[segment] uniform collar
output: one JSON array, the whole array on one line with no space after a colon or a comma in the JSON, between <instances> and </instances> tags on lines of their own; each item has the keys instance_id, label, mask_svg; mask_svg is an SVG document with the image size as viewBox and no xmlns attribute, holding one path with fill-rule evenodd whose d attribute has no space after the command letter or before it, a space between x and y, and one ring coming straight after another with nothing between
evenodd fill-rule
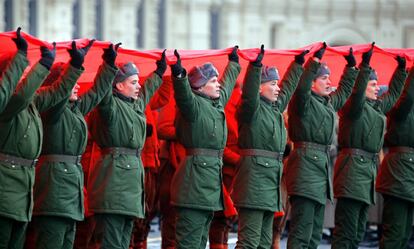
<instances>
[{"instance_id":1,"label":"uniform collar","mask_svg":"<svg viewBox=\"0 0 414 249\"><path fill-rule=\"evenodd\" d=\"M327 96L322 96L318 94L317 94L313 91L311 91L312 96L314 96L318 101L323 103L325 104L329 103L331 99L329 95Z\"/></svg>"},{"instance_id":2,"label":"uniform collar","mask_svg":"<svg viewBox=\"0 0 414 249\"><path fill-rule=\"evenodd\" d=\"M133 103L134 101L134 99L130 97L128 97L120 93L115 89L113 91L113 95L126 102Z\"/></svg>"}]
</instances>

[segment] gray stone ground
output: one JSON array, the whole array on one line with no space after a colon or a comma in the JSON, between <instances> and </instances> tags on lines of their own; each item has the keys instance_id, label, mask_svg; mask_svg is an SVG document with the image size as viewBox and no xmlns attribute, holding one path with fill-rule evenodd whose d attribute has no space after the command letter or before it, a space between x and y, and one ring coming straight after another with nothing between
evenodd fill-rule
<instances>
[{"instance_id":1,"label":"gray stone ground","mask_svg":"<svg viewBox=\"0 0 414 249\"><path fill-rule=\"evenodd\" d=\"M160 233L158 229L158 225L154 222L153 222L151 228L152 226L152 231L149 236L147 243L148 249L160 249L161 239ZM235 246L237 239L237 235L236 233L232 233L230 234L229 243L229 249L231 249L235 248ZM329 245L321 245L317 248L320 249L328 249L332 247ZM284 249L286 248L286 238L282 240L281 244L281 248ZM360 249L369 249L364 247L360 247ZM369 248L372 249L376 249L374 248ZM209 248L208 245L207 248Z\"/></svg>"}]
</instances>

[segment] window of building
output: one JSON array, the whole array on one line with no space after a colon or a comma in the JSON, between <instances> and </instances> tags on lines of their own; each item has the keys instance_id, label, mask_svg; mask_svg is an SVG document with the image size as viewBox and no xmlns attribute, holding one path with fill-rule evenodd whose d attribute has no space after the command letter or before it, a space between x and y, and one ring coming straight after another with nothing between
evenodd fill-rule
<instances>
[{"instance_id":1,"label":"window of building","mask_svg":"<svg viewBox=\"0 0 414 249\"><path fill-rule=\"evenodd\" d=\"M210 9L210 46L212 49L216 49L219 48L219 24L220 12L220 8L217 6L215 6Z\"/></svg>"},{"instance_id":2,"label":"window of building","mask_svg":"<svg viewBox=\"0 0 414 249\"><path fill-rule=\"evenodd\" d=\"M137 14L137 30L138 28L137 37L137 47L139 48L143 48L144 46L144 38L145 30L144 19L145 21L144 14L145 2L146 1L142 0L141 1L138 7Z\"/></svg>"},{"instance_id":3,"label":"window of building","mask_svg":"<svg viewBox=\"0 0 414 249\"><path fill-rule=\"evenodd\" d=\"M159 48L163 48L165 47L166 31L166 0L161 0L159 1L158 10L158 33L157 40L158 40L157 44Z\"/></svg>"},{"instance_id":4,"label":"window of building","mask_svg":"<svg viewBox=\"0 0 414 249\"><path fill-rule=\"evenodd\" d=\"M80 19L81 15L80 14L80 0L75 0L73 4L72 21L73 26L72 33L72 38L77 39L75 38L80 38L80 23L81 25Z\"/></svg>"},{"instance_id":5,"label":"window of building","mask_svg":"<svg viewBox=\"0 0 414 249\"><path fill-rule=\"evenodd\" d=\"M103 40L103 1L101 0L96 0L95 5L96 14L95 25L96 29L95 30L95 35L96 39L101 40Z\"/></svg>"},{"instance_id":6,"label":"window of building","mask_svg":"<svg viewBox=\"0 0 414 249\"><path fill-rule=\"evenodd\" d=\"M34 36L37 36L38 29L37 25L38 21L38 7L37 9L38 4L37 0L29 0L28 5L29 3L29 33Z\"/></svg>"},{"instance_id":7,"label":"window of building","mask_svg":"<svg viewBox=\"0 0 414 249\"><path fill-rule=\"evenodd\" d=\"M4 14L5 29L6 31L10 31L14 29L13 24L13 0L5 0L4 5L4 10L5 16Z\"/></svg>"},{"instance_id":8,"label":"window of building","mask_svg":"<svg viewBox=\"0 0 414 249\"><path fill-rule=\"evenodd\" d=\"M271 48L277 48L278 42L277 38L279 31L279 24L276 23L271 26L270 38L270 42Z\"/></svg>"}]
</instances>

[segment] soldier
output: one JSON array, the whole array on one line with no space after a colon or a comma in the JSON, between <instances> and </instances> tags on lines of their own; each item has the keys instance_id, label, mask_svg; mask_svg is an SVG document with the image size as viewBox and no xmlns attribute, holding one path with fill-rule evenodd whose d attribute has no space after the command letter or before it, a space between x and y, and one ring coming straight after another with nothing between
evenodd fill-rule
<instances>
[{"instance_id":1,"label":"soldier","mask_svg":"<svg viewBox=\"0 0 414 249\"><path fill-rule=\"evenodd\" d=\"M44 140L42 152L36 171L36 175L34 187L34 201L33 220L36 248L72 248L75 236L76 222L84 219L83 173L81 163L81 156L85 149L87 140L87 128L84 117L96 106L110 89L117 70L115 65L116 51L119 45L114 48L112 43L104 52L102 57L104 61L97 73L93 87L83 95L78 97L79 84L75 85L70 96L54 107L42 114L43 128L48 131L44 135ZM84 57L92 44L93 40L85 48L77 49L74 40L70 51L72 58L71 65L81 71Z\"/></svg>"},{"instance_id":2,"label":"soldier","mask_svg":"<svg viewBox=\"0 0 414 249\"><path fill-rule=\"evenodd\" d=\"M378 163L378 154L382 148L385 129L385 115L393 106L400 95L406 77L405 62L401 57L397 57L399 66L395 70L388 93L378 98L377 96L379 88L375 71L371 70L369 64L373 49L374 42L371 49L363 54L358 77L352 94L343 108L339 113L340 117L339 126L338 142L340 150L334 169L334 192L337 203L335 211L335 226L333 236L332 248L357 248L365 232L369 205L375 204L375 182Z\"/></svg>"},{"instance_id":3,"label":"soldier","mask_svg":"<svg viewBox=\"0 0 414 249\"><path fill-rule=\"evenodd\" d=\"M409 248L408 243L411 237L414 205L414 193L413 188L414 170L414 136L412 135L414 124L414 66L412 66L402 94L397 103L388 114L387 131L385 135L385 145L390 150L385 157L380 168L376 184L376 190L381 193L384 198L384 209L382 215L382 225L383 231L380 246L381 249Z\"/></svg>"},{"instance_id":4,"label":"soldier","mask_svg":"<svg viewBox=\"0 0 414 249\"><path fill-rule=\"evenodd\" d=\"M29 63L27 59L27 43L24 38L20 34L20 26L16 31L17 37L12 39L15 43L17 48L17 52L10 61L2 61L2 64L6 64L6 66L1 73L0 86L0 113L3 111L11 97L25 69Z\"/></svg>"},{"instance_id":5,"label":"soldier","mask_svg":"<svg viewBox=\"0 0 414 249\"><path fill-rule=\"evenodd\" d=\"M56 51L54 43L54 48L50 50L45 47L41 47L41 58L19 85L4 110L0 115L0 140L2 144L0 150L0 173L2 180L0 191L3 195L0 207L1 219L0 248L22 248L24 244L27 222L31 220L33 203L33 187L35 171L34 167L41 150L43 131L39 112L43 112L53 107L70 96L71 91L83 70L70 66L66 70L61 80L50 86L36 92L47 76L54 61ZM18 31L17 39L23 43Z\"/></svg>"},{"instance_id":6,"label":"soldier","mask_svg":"<svg viewBox=\"0 0 414 249\"><path fill-rule=\"evenodd\" d=\"M177 209L177 219L176 230L177 248L205 248L207 241L209 227L213 216L213 212L223 209L222 177L221 173L223 150L226 144L227 130L224 111L224 107L228 100L234 87L241 68L238 62L237 45L229 55L229 62L225 70L221 86L217 79L218 73L215 67L210 63L206 63L201 66L193 67L188 75L181 65L181 61L178 52L174 50L178 61L171 66L175 99L179 111L176 118L176 129L178 140L186 149L186 158L175 172L172 182L173 188L171 195L171 202Z\"/></svg>"},{"instance_id":7,"label":"soldier","mask_svg":"<svg viewBox=\"0 0 414 249\"><path fill-rule=\"evenodd\" d=\"M239 214L238 239L236 248L270 248L272 244L272 230L275 211L282 211L280 187L280 181L282 174L282 160L287 138L287 134L282 114L295 90L303 70L304 57L308 50L296 56L295 61L291 63L279 88L278 84L280 78L276 67L261 66L264 53L264 46L262 45L261 50L255 61L250 62L244 81L240 107L238 111L239 131L240 135L238 141L241 156L234 180L233 198Z\"/></svg>"},{"instance_id":8,"label":"soldier","mask_svg":"<svg viewBox=\"0 0 414 249\"><path fill-rule=\"evenodd\" d=\"M130 249L142 249L147 247L147 238L151 228L150 224L152 219L156 216L158 209L159 184L158 179L158 171L160 164L158 153L160 148L156 126L156 121L158 117L158 112L157 110L167 104L169 99L172 86L171 80L167 80L164 76L163 83L152 98L145 110L146 122L146 139L142 150L141 157L143 163L145 174L144 180L145 204L145 219L135 219L130 246Z\"/></svg>"},{"instance_id":9,"label":"soldier","mask_svg":"<svg viewBox=\"0 0 414 249\"><path fill-rule=\"evenodd\" d=\"M97 236L102 239L102 248L129 248L134 218L144 218L144 170L140 156L146 136L146 124L144 111L151 98L162 82L162 77L167 67L164 49L161 59L156 62L157 68L148 78L142 87L139 83L138 68L130 62L118 66L119 70L113 82L113 90L109 91L97 107L97 116L92 122L92 137L101 148L102 156L91 170L87 187L88 199L90 211L95 213Z\"/></svg>"},{"instance_id":10,"label":"soldier","mask_svg":"<svg viewBox=\"0 0 414 249\"><path fill-rule=\"evenodd\" d=\"M288 241L287 247L292 249L303 248L316 248L320 242L322 231L324 210L327 198L332 200L331 180L329 170L329 149L332 142L336 113L343 105L351 93L358 71L355 67L355 60L351 52L345 58L348 62L336 92L331 93L331 82L329 78L330 72L328 67L320 62L327 46L324 42L324 46L315 53L312 59L308 61L297 88L290 102L288 110L288 125L289 137L294 143L294 149L289 156L286 167L286 182L291 208L291 217Z\"/></svg>"},{"instance_id":11,"label":"soldier","mask_svg":"<svg viewBox=\"0 0 414 249\"><path fill-rule=\"evenodd\" d=\"M225 210L215 212L209 231L209 245L210 249L228 249L228 236L230 231L233 227L234 222L237 217L237 210L236 210L229 194L232 190L232 184L236 168L240 158L237 142L238 138L238 124L236 116L239 103L241 96L241 84L237 83L228 102L225 107L226 122L228 130L228 134L225 148L223 154L223 165L222 169L223 181L223 197L229 202L225 202Z\"/></svg>"},{"instance_id":12,"label":"soldier","mask_svg":"<svg viewBox=\"0 0 414 249\"><path fill-rule=\"evenodd\" d=\"M27 51L28 45L25 39L21 36L20 32L21 28L19 27L16 32L16 38L12 38L16 45L17 49L16 53L9 63L5 61L3 63L8 63L1 75L0 96L0 115L4 110L13 94L18 83L25 69L29 64L27 57ZM6 210L13 207L11 206L4 210L4 207L0 208L0 225L2 228L0 231L0 248L10 248L8 247L22 248L21 240L24 240L27 222L23 222L24 220L28 221L27 217L14 217L14 215L10 215L10 210ZM0 173L7 169L3 168L4 162L3 154L0 154ZM3 193L5 187L12 188L12 186L4 186L2 182L0 189ZM1 134L2 138L5 134ZM0 133L5 131L1 130Z\"/></svg>"}]
</instances>

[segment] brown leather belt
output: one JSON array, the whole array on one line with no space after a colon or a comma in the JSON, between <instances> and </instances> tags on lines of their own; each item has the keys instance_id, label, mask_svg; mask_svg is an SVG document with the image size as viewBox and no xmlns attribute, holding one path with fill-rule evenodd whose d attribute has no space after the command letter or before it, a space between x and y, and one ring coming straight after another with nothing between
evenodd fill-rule
<instances>
[{"instance_id":1,"label":"brown leather belt","mask_svg":"<svg viewBox=\"0 0 414 249\"><path fill-rule=\"evenodd\" d=\"M330 148L330 145L324 145L316 143L310 142L294 142L294 149L299 148L306 148L313 149L324 152L329 152Z\"/></svg>"},{"instance_id":2,"label":"brown leather belt","mask_svg":"<svg viewBox=\"0 0 414 249\"><path fill-rule=\"evenodd\" d=\"M373 159L374 160L378 160L378 153L367 152L367 151L361 149L353 148L342 148L341 150L340 148L340 153L344 153L348 154L357 155Z\"/></svg>"},{"instance_id":3,"label":"brown leather belt","mask_svg":"<svg viewBox=\"0 0 414 249\"><path fill-rule=\"evenodd\" d=\"M32 159L27 159L11 155L8 154L0 153L0 162L6 163L11 165L13 166L18 165L22 166L29 167L35 166L38 160L39 159L30 160Z\"/></svg>"},{"instance_id":4,"label":"brown leather belt","mask_svg":"<svg viewBox=\"0 0 414 249\"><path fill-rule=\"evenodd\" d=\"M47 155L42 155L40 158L40 160L48 162L59 162L75 164L80 164L82 156L81 155L77 156L72 155L54 154L49 154Z\"/></svg>"},{"instance_id":5,"label":"brown leather belt","mask_svg":"<svg viewBox=\"0 0 414 249\"><path fill-rule=\"evenodd\" d=\"M223 154L224 150L219 150L200 148L196 148L188 149L187 147L186 151L186 155L188 156L199 155L204 156L219 157L223 157Z\"/></svg>"},{"instance_id":6,"label":"brown leather belt","mask_svg":"<svg viewBox=\"0 0 414 249\"><path fill-rule=\"evenodd\" d=\"M103 154L107 154L122 155L133 155L137 157L140 157L141 155L141 150L122 147L106 147L101 150Z\"/></svg>"},{"instance_id":7,"label":"brown leather belt","mask_svg":"<svg viewBox=\"0 0 414 249\"><path fill-rule=\"evenodd\" d=\"M265 150L257 149L240 149L239 152L240 156L259 156L263 157L274 158L280 161L284 160L283 159L283 152L277 152Z\"/></svg>"},{"instance_id":8,"label":"brown leather belt","mask_svg":"<svg viewBox=\"0 0 414 249\"><path fill-rule=\"evenodd\" d=\"M392 153L414 153L414 148L406 146L396 146L394 147L389 147L389 152Z\"/></svg>"}]
</instances>

